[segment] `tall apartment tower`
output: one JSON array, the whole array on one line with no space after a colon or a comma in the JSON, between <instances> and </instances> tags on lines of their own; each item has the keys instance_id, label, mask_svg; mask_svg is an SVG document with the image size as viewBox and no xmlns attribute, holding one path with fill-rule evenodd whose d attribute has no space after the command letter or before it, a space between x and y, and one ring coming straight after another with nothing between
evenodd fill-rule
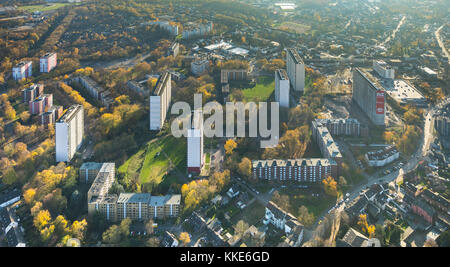
<instances>
[{"instance_id":1,"label":"tall apartment tower","mask_svg":"<svg viewBox=\"0 0 450 267\"><path fill-rule=\"evenodd\" d=\"M277 69L275 72L275 100L280 103L278 104L282 107L286 107L289 108L289 98L290 82L287 74L285 70L283 69Z\"/></svg>"},{"instance_id":2,"label":"tall apartment tower","mask_svg":"<svg viewBox=\"0 0 450 267\"><path fill-rule=\"evenodd\" d=\"M23 61L13 67L12 74L14 80L21 80L32 76L32 61Z\"/></svg>"},{"instance_id":3,"label":"tall apartment tower","mask_svg":"<svg viewBox=\"0 0 450 267\"><path fill-rule=\"evenodd\" d=\"M24 103L28 103L39 97L43 94L44 89L44 85L42 84L32 84L31 86L22 90L22 95L23 101Z\"/></svg>"},{"instance_id":4,"label":"tall apartment tower","mask_svg":"<svg viewBox=\"0 0 450 267\"><path fill-rule=\"evenodd\" d=\"M189 173L200 173L204 163L203 148L203 115L201 110L195 110L191 116L192 124L191 122L191 127L187 132L187 169Z\"/></svg>"},{"instance_id":5,"label":"tall apartment tower","mask_svg":"<svg viewBox=\"0 0 450 267\"><path fill-rule=\"evenodd\" d=\"M303 60L298 53L294 48L288 48L286 52L286 58L287 74L289 78L290 82L291 85L295 92L296 91L303 92L304 90L305 78L305 65Z\"/></svg>"},{"instance_id":6,"label":"tall apartment tower","mask_svg":"<svg viewBox=\"0 0 450 267\"><path fill-rule=\"evenodd\" d=\"M83 106L79 105L72 105L60 119L56 123L56 161L59 162L63 161L68 162L70 161L77 150L81 145L84 133L84 111Z\"/></svg>"},{"instance_id":7,"label":"tall apartment tower","mask_svg":"<svg viewBox=\"0 0 450 267\"><path fill-rule=\"evenodd\" d=\"M385 92L382 88L381 84L368 72L364 70L356 67L353 71L353 87L352 98L356 103L363 111L374 125L381 126L385 126Z\"/></svg>"},{"instance_id":8,"label":"tall apartment tower","mask_svg":"<svg viewBox=\"0 0 450 267\"><path fill-rule=\"evenodd\" d=\"M169 72L165 72L160 78L157 83L155 89L150 97L149 103L150 107L150 113L149 117L150 121L150 130L160 130L163 126L170 105L171 97L171 76Z\"/></svg>"},{"instance_id":9,"label":"tall apartment tower","mask_svg":"<svg viewBox=\"0 0 450 267\"><path fill-rule=\"evenodd\" d=\"M41 57L40 60L40 72L43 73L48 73L56 67L57 63L57 54L55 53L48 53Z\"/></svg>"}]
</instances>

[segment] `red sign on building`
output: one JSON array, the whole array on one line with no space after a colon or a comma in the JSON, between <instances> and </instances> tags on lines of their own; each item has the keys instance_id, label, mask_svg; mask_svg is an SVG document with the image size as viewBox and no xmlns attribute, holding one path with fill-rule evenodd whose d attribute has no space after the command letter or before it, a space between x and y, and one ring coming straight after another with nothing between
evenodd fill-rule
<instances>
[{"instance_id":1,"label":"red sign on building","mask_svg":"<svg viewBox=\"0 0 450 267\"><path fill-rule=\"evenodd\" d=\"M380 90L376 92L376 114L384 114L384 112L385 106L384 108L385 102L385 98L384 91L380 91Z\"/></svg>"}]
</instances>

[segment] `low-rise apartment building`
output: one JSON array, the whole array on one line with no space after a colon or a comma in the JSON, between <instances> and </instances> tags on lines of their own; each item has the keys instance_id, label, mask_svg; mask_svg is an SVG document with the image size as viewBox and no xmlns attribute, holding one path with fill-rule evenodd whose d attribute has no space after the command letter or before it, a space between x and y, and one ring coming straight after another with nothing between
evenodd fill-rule
<instances>
[{"instance_id":1,"label":"low-rise apartment building","mask_svg":"<svg viewBox=\"0 0 450 267\"><path fill-rule=\"evenodd\" d=\"M97 100L105 106L108 107L112 104L114 100L113 99L109 91L101 87L93 80L89 77L85 76L79 76L74 78L74 80L82 85L91 96L92 97Z\"/></svg>"},{"instance_id":2,"label":"low-rise apartment building","mask_svg":"<svg viewBox=\"0 0 450 267\"><path fill-rule=\"evenodd\" d=\"M262 222L266 225L271 224L275 226L275 227L284 231L288 240L285 245L296 247L300 246L303 239L304 230L304 226L291 214L285 211L275 204L274 202L270 201L267 205L265 211L265 216Z\"/></svg>"},{"instance_id":3,"label":"low-rise apartment building","mask_svg":"<svg viewBox=\"0 0 450 267\"><path fill-rule=\"evenodd\" d=\"M332 136L360 136L361 134L361 126L358 120L353 118L349 118L345 119L315 119L316 125L321 124L321 125L326 127Z\"/></svg>"},{"instance_id":4,"label":"low-rise apartment building","mask_svg":"<svg viewBox=\"0 0 450 267\"><path fill-rule=\"evenodd\" d=\"M338 174L338 165L335 160L328 158L313 158L311 159L274 160L256 160L252 161L252 171L253 177L257 179L286 181L307 182L315 183L319 182L330 176L336 179Z\"/></svg>"},{"instance_id":5,"label":"low-rise apartment building","mask_svg":"<svg viewBox=\"0 0 450 267\"><path fill-rule=\"evenodd\" d=\"M342 159L342 155L337 145L325 124L317 120L312 122L312 137L317 143L320 149L323 156L329 158L336 160L336 162L340 163Z\"/></svg>"},{"instance_id":6,"label":"low-rise apartment building","mask_svg":"<svg viewBox=\"0 0 450 267\"><path fill-rule=\"evenodd\" d=\"M203 74L208 70L209 66L209 60L205 59L201 60L196 60L191 62L191 71L193 74L198 76Z\"/></svg>"},{"instance_id":7,"label":"low-rise apartment building","mask_svg":"<svg viewBox=\"0 0 450 267\"><path fill-rule=\"evenodd\" d=\"M88 210L88 215L91 216L97 211L110 221L118 221L127 218L134 220L160 219L179 216L181 201L181 195L152 196L147 193L122 193L118 195L108 193L115 179L115 163L99 163L89 162L82 165L80 169L80 180L83 182L90 182L95 175L92 185L87 194Z\"/></svg>"},{"instance_id":8,"label":"low-rise apartment building","mask_svg":"<svg viewBox=\"0 0 450 267\"><path fill-rule=\"evenodd\" d=\"M369 166L373 166L377 167L384 166L394 161L399 158L400 152L396 149L395 145L389 145L383 149L376 151L372 152L368 152L365 154L366 162L367 160Z\"/></svg>"}]
</instances>

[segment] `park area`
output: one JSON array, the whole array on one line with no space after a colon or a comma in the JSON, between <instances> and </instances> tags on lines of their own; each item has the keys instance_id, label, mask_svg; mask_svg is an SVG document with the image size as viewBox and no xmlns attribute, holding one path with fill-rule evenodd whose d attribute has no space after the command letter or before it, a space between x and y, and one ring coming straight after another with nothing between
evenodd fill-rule
<instances>
[{"instance_id":1,"label":"park area","mask_svg":"<svg viewBox=\"0 0 450 267\"><path fill-rule=\"evenodd\" d=\"M184 169L186 166L186 140L182 138L178 139L172 136L165 136L150 141L140 150L128 159L124 164L119 167L118 172L126 181L135 180L145 188L149 192L156 188L160 191L167 189L174 183L179 183L179 174L184 174Z\"/></svg>"},{"instance_id":2,"label":"park area","mask_svg":"<svg viewBox=\"0 0 450 267\"><path fill-rule=\"evenodd\" d=\"M245 100L249 102L264 102L268 100L274 92L275 88L275 84L274 77L268 76L261 76L256 79L256 83L244 83L236 81L230 84L233 89L240 89L242 92Z\"/></svg>"},{"instance_id":3,"label":"park area","mask_svg":"<svg viewBox=\"0 0 450 267\"><path fill-rule=\"evenodd\" d=\"M288 32L299 34L303 34L310 30L311 27L308 25L292 22L282 22L281 24L277 24L273 25L273 28L276 29Z\"/></svg>"},{"instance_id":4,"label":"park area","mask_svg":"<svg viewBox=\"0 0 450 267\"><path fill-rule=\"evenodd\" d=\"M24 11L32 13L38 11L44 12L47 11L55 10L68 5L73 5L70 3L53 3L55 4L50 4L32 5L18 7L18 9Z\"/></svg>"}]
</instances>

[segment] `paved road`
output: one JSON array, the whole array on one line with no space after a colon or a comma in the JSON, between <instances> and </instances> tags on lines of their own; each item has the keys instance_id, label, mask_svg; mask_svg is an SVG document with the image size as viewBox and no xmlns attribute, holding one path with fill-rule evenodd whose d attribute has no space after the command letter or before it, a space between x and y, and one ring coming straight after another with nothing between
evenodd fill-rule
<instances>
[{"instance_id":1,"label":"paved road","mask_svg":"<svg viewBox=\"0 0 450 267\"><path fill-rule=\"evenodd\" d=\"M414 169L418 164L418 162L422 160L429 150L433 138L434 120L433 116L434 114L440 106L450 103L450 98L447 98L438 104L433 106L432 110L429 110L425 117L424 131L423 138L417 150L403 166L398 170L386 175L382 175L381 173L383 169L379 171L372 175L364 174L367 180L367 183L364 183L352 189L349 193L349 203L358 196L359 196L360 192L367 187L369 187L376 183L386 182L390 182L402 178L404 173L406 173ZM323 220L324 217L332 207L323 212L317 219L312 229L315 229L317 226L319 221ZM345 205L345 201L344 203L341 207Z\"/></svg>"},{"instance_id":2,"label":"paved road","mask_svg":"<svg viewBox=\"0 0 450 267\"><path fill-rule=\"evenodd\" d=\"M439 45L441 48L444 55L450 60L450 55L443 42L440 36L440 32L445 25L446 24L444 24L436 30L435 35Z\"/></svg>"},{"instance_id":3,"label":"paved road","mask_svg":"<svg viewBox=\"0 0 450 267\"><path fill-rule=\"evenodd\" d=\"M399 30L400 28L403 24L406 19L406 16L403 16L403 17L399 23L397 27L392 33L392 34L387 37L385 41L380 44L382 46L383 46L391 40L395 38L396 34Z\"/></svg>"}]
</instances>

